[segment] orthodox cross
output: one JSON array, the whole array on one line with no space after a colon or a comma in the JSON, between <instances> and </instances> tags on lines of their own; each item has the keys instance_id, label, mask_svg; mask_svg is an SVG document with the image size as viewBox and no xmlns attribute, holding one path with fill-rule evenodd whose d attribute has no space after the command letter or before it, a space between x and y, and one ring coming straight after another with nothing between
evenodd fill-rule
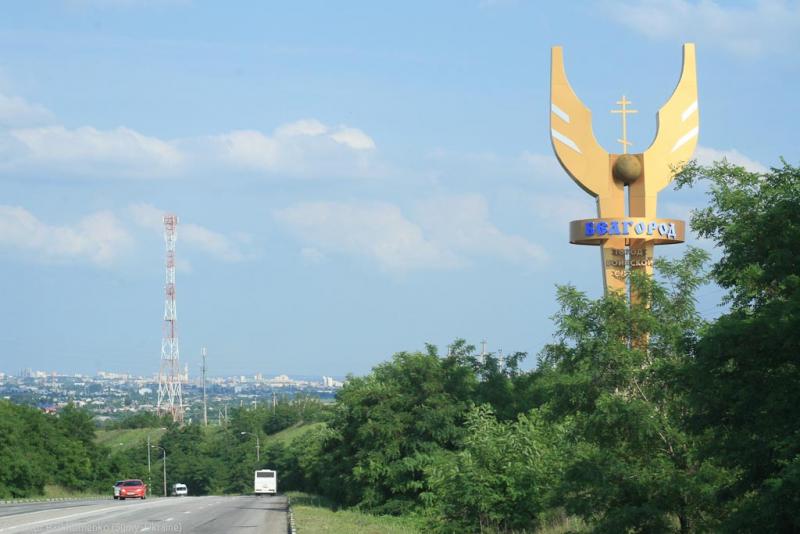
<instances>
[{"instance_id":1,"label":"orthodox cross","mask_svg":"<svg viewBox=\"0 0 800 534\"><path fill-rule=\"evenodd\" d=\"M615 102L620 105L623 109L611 110L611 113L618 113L622 115L622 139L617 139L623 146L623 154L628 154L628 146L632 144L627 139L627 114L636 113L639 111L637 110L627 109L626 105L632 104L632 102L627 100L623 94L622 100Z\"/></svg>"}]
</instances>

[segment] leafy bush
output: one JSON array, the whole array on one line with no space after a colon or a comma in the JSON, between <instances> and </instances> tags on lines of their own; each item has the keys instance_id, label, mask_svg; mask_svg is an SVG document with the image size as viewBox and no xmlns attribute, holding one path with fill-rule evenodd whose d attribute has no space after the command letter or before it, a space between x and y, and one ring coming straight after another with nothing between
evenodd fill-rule
<instances>
[{"instance_id":1,"label":"leafy bush","mask_svg":"<svg viewBox=\"0 0 800 534\"><path fill-rule=\"evenodd\" d=\"M522 415L514 422L499 422L488 407L484 406L471 411L467 416L466 435L463 448L457 452L440 454L429 469L430 491L422 496L430 508L431 527L438 532L458 533L467 532L534 530L551 507L552 494L559 484L571 449L568 434L569 422L554 424L547 421L537 409Z\"/></svg>"}]
</instances>

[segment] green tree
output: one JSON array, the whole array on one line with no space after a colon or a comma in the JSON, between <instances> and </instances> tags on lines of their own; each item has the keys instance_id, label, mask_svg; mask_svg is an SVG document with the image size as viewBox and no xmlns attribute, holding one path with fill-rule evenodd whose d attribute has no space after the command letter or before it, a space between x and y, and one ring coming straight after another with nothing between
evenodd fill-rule
<instances>
[{"instance_id":1,"label":"green tree","mask_svg":"<svg viewBox=\"0 0 800 534\"><path fill-rule=\"evenodd\" d=\"M429 346L427 353L397 353L391 361L377 366L367 377L351 378L337 396L337 408L330 424L331 432L322 451L329 469L321 485L336 502L347 505L358 505L384 513L401 513L415 508L419 503L419 494L426 488L425 473L438 451L458 449L464 434L463 423L466 412L471 407L476 381L473 371L462 363L463 354L453 352L443 359L438 356L435 347ZM473 347L463 347L466 353Z\"/></svg>"},{"instance_id":2,"label":"green tree","mask_svg":"<svg viewBox=\"0 0 800 534\"><path fill-rule=\"evenodd\" d=\"M190 424L179 428L172 429L162 436L159 445L166 450L167 460L167 483L169 487L175 483L185 483L193 495L207 495L214 484L214 478L216 474L215 458L209 449L209 441L206 437L203 427L198 424Z\"/></svg>"},{"instance_id":3,"label":"green tree","mask_svg":"<svg viewBox=\"0 0 800 534\"><path fill-rule=\"evenodd\" d=\"M15 405L3 399L0 403L0 497L6 498L13 497L25 497L43 493L46 478L46 470L43 464L40 434L28 432L32 425L25 420L37 420L41 423L45 423L44 416L33 409L23 406Z\"/></svg>"},{"instance_id":4,"label":"green tree","mask_svg":"<svg viewBox=\"0 0 800 534\"><path fill-rule=\"evenodd\" d=\"M430 491L423 495L428 505L432 528L436 531L449 533L482 532L532 531L537 528L550 507L554 491L561 479L569 452L567 427L570 421L554 424L546 420L537 409L519 416L514 422L498 421L487 405L471 411L467 418L467 431L463 449L456 452L439 454L429 469Z\"/></svg>"},{"instance_id":5,"label":"green tree","mask_svg":"<svg viewBox=\"0 0 800 534\"><path fill-rule=\"evenodd\" d=\"M739 473L735 483L719 492L718 496L731 513L722 528L731 532L795 532L800 530L800 418L796 415L800 401L800 231L800 169L786 163L767 172L751 172L723 161L711 166L690 165L677 178L682 186L701 184L708 186L709 206L693 213L692 226L703 237L713 241L722 255L710 271L716 282L728 291L730 310L710 327L698 344L695 363L690 376L695 429L707 441L702 454Z\"/></svg>"},{"instance_id":6,"label":"green tree","mask_svg":"<svg viewBox=\"0 0 800 534\"><path fill-rule=\"evenodd\" d=\"M703 282L702 267L708 255L697 249L691 249L677 262L658 261L657 268L661 281L636 276L631 282L642 299L630 305L623 295L613 293L594 302L570 286L558 289L560 311L556 314L557 342L545 347L539 375L540 398L548 399L544 407L554 419L573 417L576 444L559 495L568 510L592 522L598 532L658 532L703 530L712 526L715 518L711 497L728 474L697 458L697 442L687 431L691 408L683 378L702 324L694 306L694 291Z\"/></svg>"}]
</instances>

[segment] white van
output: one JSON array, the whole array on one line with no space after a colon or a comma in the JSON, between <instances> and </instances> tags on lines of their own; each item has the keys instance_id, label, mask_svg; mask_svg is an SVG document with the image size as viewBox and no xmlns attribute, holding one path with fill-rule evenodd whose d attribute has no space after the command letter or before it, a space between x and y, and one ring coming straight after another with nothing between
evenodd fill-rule
<instances>
[{"instance_id":1,"label":"white van","mask_svg":"<svg viewBox=\"0 0 800 534\"><path fill-rule=\"evenodd\" d=\"M263 494L273 495L277 495L277 474L275 470L255 470L254 485L254 491L255 495L265 495Z\"/></svg>"},{"instance_id":2,"label":"white van","mask_svg":"<svg viewBox=\"0 0 800 534\"><path fill-rule=\"evenodd\" d=\"M177 483L172 486L172 496L188 496L188 489L186 485L181 483Z\"/></svg>"}]
</instances>

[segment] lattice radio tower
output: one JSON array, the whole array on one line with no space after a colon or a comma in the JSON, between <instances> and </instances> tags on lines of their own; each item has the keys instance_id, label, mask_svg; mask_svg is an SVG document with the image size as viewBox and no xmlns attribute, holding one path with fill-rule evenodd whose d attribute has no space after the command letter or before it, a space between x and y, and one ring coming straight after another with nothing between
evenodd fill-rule
<instances>
[{"instance_id":1,"label":"lattice radio tower","mask_svg":"<svg viewBox=\"0 0 800 534\"><path fill-rule=\"evenodd\" d=\"M182 399L181 373L179 362L179 348L176 322L177 321L175 281L175 251L178 219L176 215L167 213L163 218L166 249L166 266L165 305L161 351L161 361L159 375L159 386L157 410L159 415L170 414L175 422L183 422L184 410Z\"/></svg>"}]
</instances>

